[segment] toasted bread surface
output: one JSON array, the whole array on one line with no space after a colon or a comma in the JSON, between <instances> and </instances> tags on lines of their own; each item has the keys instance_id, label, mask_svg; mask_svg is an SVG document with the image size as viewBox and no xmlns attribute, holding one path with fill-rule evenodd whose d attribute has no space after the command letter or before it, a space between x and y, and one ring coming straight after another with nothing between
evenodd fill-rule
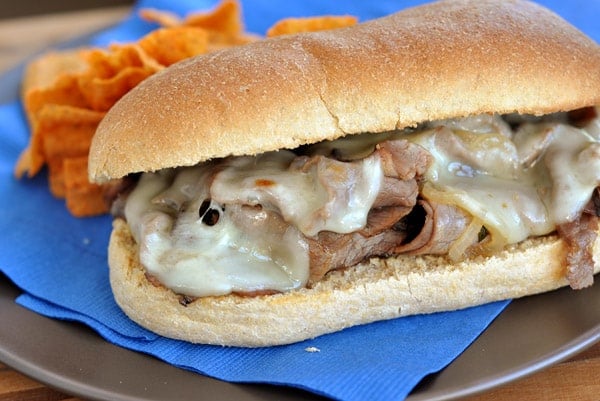
<instances>
[{"instance_id":1,"label":"toasted bread surface","mask_svg":"<svg viewBox=\"0 0 600 401\"><path fill-rule=\"evenodd\" d=\"M450 263L446 258L437 256L400 256L386 259L374 258L367 262L344 270L333 271L311 288L305 288L275 295L249 296L232 295L199 298L188 304L172 291L148 280L143 267L139 262L137 246L125 221L116 218L109 249L110 281L116 301L129 317L141 325L161 335L196 343L251 347L270 346L296 342L357 325L409 315L455 310L499 300L509 299L552 290L567 285L564 271L566 252L564 243L555 236L539 237L511 247L491 257L481 257L459 263ZM595 243L595 260L600 260L600 238ZM600 264L596 262L595 272L600 271Z\"/></svg>"},{"instance_id":2,"label":"toasted bread surface","mask_svg":"<svg viewBox=\"0 0 600 401\"><path fill-rule=\"evenodd\" d=\"M98 128L90 150L89 171L91 180L100 182L134 173L195 164L211 159L231 155L251 155L366 132L378 132L411 126L424 121L486 113L520 113L543 114L600 104L600 46L549 10L528 1L450 0L417 7L348 28L274 38L183 61L154 75L132 90L113 107Z\"/></svg>"}]
</instances>

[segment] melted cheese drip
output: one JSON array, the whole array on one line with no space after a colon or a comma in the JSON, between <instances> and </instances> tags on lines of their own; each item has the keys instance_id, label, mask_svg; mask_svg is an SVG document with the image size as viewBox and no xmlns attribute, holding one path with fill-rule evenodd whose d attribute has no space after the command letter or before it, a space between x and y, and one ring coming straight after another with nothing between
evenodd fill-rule
<instances>
[{"instance_id":1,"label":"melted cheese drip","mask_svg":"<svg viewBox=\"0 0 600 401\"><path fill-rule=\"evenodd\" d=\"M194 167L144 174L126 202L125 216L140 247L140 260L150 274L177 293L195 296L219 295L234 292L249 292L269 290L286 291L304 286L309 276L308 245L303 235L313 235L322 230L348 233L365 227L367 215L378 193L383 176L378 158L369 158L360 162L360 173L350 181L350 189L345 187L345 197L330 195L319 180L319 172L313 169L306 171L291 169L290 165L296 157L291 151L266 153L256 158L246 157L234 158L221 165L202 164ZM292 225L284 224L285 230L273 231L257 229L272 209ZM220 214L215 225L203 224L199 211L205 199L211 199L211 207ZM245 225L237 224L235 214L243 204L248 207L261 205L257 210L252 209L250 222Z\"/></svg>"}]
</instances>

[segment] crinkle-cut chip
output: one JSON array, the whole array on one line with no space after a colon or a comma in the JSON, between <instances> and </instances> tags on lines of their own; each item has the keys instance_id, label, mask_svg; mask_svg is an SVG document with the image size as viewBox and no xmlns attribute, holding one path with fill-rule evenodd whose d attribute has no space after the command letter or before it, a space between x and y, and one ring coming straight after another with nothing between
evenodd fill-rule
<instances>
[{"instance_id":1,"label":"crinkle-cut chip","mask_svg":"<svg viewBox=\"0 0 600 401\"><path fill-rule=\"evenodd\" d=\"M79 157L67 158L63 160L63 176L65 193L66 205L71 214L77 217L87 217L102 214L108 212L108 206L104 199L104 190L101 185L93 184L89 182L87 174L87 155Z\"/></svg>"},{"instance_id":2,"label":"crinkle-cut chip","mask_svg":"<svg viewBox=\"0 0 600 401\"><path fill-rule=\"evenodd\" d=\"M69 106L48 104L38 114L38 121L36 129L42 139L42 146L45 157L49 160L53 159L76 156L87 155L92 139L98 124L105 113L84 109L77 108Z\"/></svg>"},{"instance_id":3,"label":"crinkle-cut chip","mask_svg":"<svg viewBox=\"0 0 600 401\"><path fill-rule=\"evenodd\" d=\"M209 12L195 13L189 15L183 20L182 24L190 26L200 27L208 30L222 33L229 36L239 36L243 34L244 26L242 19L241 7L237 1L233 0L223 0L218 4L216 8Z\"/></svg>"},{"instance_id":4,"label":"crinkle-cut chip","mask_svg":"<svg viewBox=\"0 0 600 401\"><path fill-rule=\"evenodd\" d=\"M32 89L41 89L51 87L60 76L80 73L87 68L87 64L80 54L80 49L71 49L63 51L52 51L44 54L28 63L23 74L21 85L21 95L24 96Z\"/></svg>"},{"instance_id":5,"label":"crinkle-cut chip","mask_svg":"<svg viewBox=\"0 0 600 401\"><path fill-rule=\"evenodd\" d=\"M107 111L124 95L143 80L155 73L140 67L127 67L118 72L116 75L109 78L89 78L80 80L80 87L89 104L91 109L97 111Z\"/></svg>"},{"instance_id":6,"label":"crinkle-cut chip","mask_svg":"<svg viewBox=\"0 0 600 401\"><path fill-rule=\"evenodd\" d=\"M63 104L78 107L87 107L87 101L78 88L77 75L84 71L87 64L81 57L82 50L70 50L62 52L52 52L41 56L32 62L26 67L22 84L21 95L24 108L32 133L27 147L21 154L15 167L15 177L21 177L25 174L31 177L38 173L47 161L42 148L42 139L36 128L37 124L36 117L40 109L48 104Z\"/></svg>"},{"instance_id":7,"label":"crinkle-cut chip","mask_svg":"<svg viewBox=\"0 0 600 401\"><path fill-rule=\"evenodd\" d=\"M48 177L49 187L50 191L54 197L59 198L64 198L66 194L65 182L64 179L63 158L58 158L54 159L50 159L47 161L48 171Z\"/></svg>"},{"instance_id":8,"label":"crinkle-cut chip","mask_svg":"<svg viewBox=\"0 0 600 401\"><path fill-rule=\"evenodd\" d=\"M274 24L267 32L267 37L279 36L280 35L319 31L340 28L355 25L358 21L357 17L345 15L343 16L325 16L313 17L291 18L282 19Z\"/></svg>"},{"instance_id":9,"label":"crinkle-cut chip","mask_svg":"<svg viewBox=\"0 0 600 401\"><path fill-rule=\"evenodd\" d=\"M180 25L182 23L182 19L174 13L156 9L152 8L144 8L139 11L138 15L144 20L150 22L154 22L164 27L172 27Z\"/></svg>"},{"instance_id":10,"label":"crinkle-cut chip","mask_svg":"<svg viewBox=\"0 0 600 401\"><path fill-rule=\"evenodd\" d=\"M144 37L139 42L139 46L150 56L162 65L168 66L178 61L194 56L206 53L208 48L209 34L205 29L187 26L176 26L178 27L162 28L153 31Z\"/></svg>"},{"instance_id":11,"label":"crinkle-cut chip","mask_svg":"<svg viewBox=\"0 0 600 401\"><path fill-rule=\"evenodd\" d=\"M140 46L139 43L131 43L133 44L119 45L112 45L110 48L115 63L118 71L122 68L129 66L134 67L141 67L153 72L157 72L164 67L159 63Z\"/></svg>"},{"instance_id":12,"label":"crinkle-cut chip","mask_svg":"<svg viewBox=\"0 0 600 401\"><path fill-rule=\"evenodd\" d=\"M18 158L14 172L16 178L21 178L25 173L29 177L35 176L43 167L46 162L42 144L43 138L35 133L33 129L28 146L23 151Z\"/></svg>"},{"instance_id":13,"label":"crinkle-cut chip","mask_svg":"<svg viewBox=\"0 0 600 401\"><path fill-rule=\"evenodd\" d=\"M55 104L68 105L76 107L86 107L87 103L79 88L78 83L77 75L71 74L66 74L58 77L52 86L40 88L30 88L24 96L23 100L24 106L30 122L34 121L37 113L42 107L48 104Z\"/></svg>"},{"instance_id":14,"label":"crinkle-cut chip","mask_svg":"<svg viewBox=\"0 0 600 401\"><path fill-rule=\"evenodd\" d=\"M163 66L146 53L142 47L137 44L128 44L124 45L111 45L108 50L100 49L93 49L82 54L88 64L88 69L83 73L79 75L80 79L93 78L110 78L116 75L125 68L130 67L138 67L147 69L153 72L160 70Z\"/></svg>"},{"instance_id":15,"label":"crinkle-cut chip","mask_svg":"<svg viewBox=\"0 0 600 401\"><path fill-rule=\"evenodd\" d=\"M139 44L111 46L110 51L94 50L86 53L86 58L89 64L89 69L78 77L79 88L88 105L92 110L107 111L117 100L147 77L155 73L165 67L152 58Z\"/></svg>"},{"instance_id":16,"label":"crinkle-cut chip","mask_svg":"<svg viewBox=\"0 0 600 401\"><path fill-rule=\"evenodd\" d=\"M240 3L235 0L222 0L212 11L192 14L183 19L171 13L150 9L141 10L140 14L144 19L158 23L164 27L151 32L137 42L128 44L114 44L106 49L88 48L48 54L30 64L24 79L21 93L28 121L32 132L29 145L22 153L15 166L15 175L19 177L25 174L33 177L47 163L50 189L55 197L66 197L67 206L74 216L88 216L105 213L107 209L103 192L108 188L89 183L87 175L87 155L95 129L107 110L126 93L147 77L178 61L201 54L258 40L259 36L244 32Z\"/></svg>"},{"instance_id":17,"label":"crinkle-cut chip","mask_svg":"<svg viewBox=\"0 0 600 401\"><path fill-rule=\"evenodd\" d=\"M84 58L88 66L88 68L79 76L91 76L105 78L112 76L118 71L120 63L115 62L114 57L108 49L92 48L82 53L82 58Z\"/></svg>"},{"instance_id":18,"label":"crinkle-cut chip","mask_svg":"<svg viewBox=\"0 0 600 401\"><path fill-rule=\"evenodd\" d=\"M36 115L36 120L39 125L38 129L46 129L55 125L60 125L67 124L71 125L80 124L97 124L104 117L105 113L84 108L63 104L46 104L40 109Z\"/></svg>"},{"instance_id":19,"label":"crinkle-cut chip","mask_svg":"<svg viewBox=\"0 0 600 401\"><path fill-rule=\"evenodd\" d=\"M174 13L151 8L140 9L139 13L140 17L147 21L157 23L163 27L191 26L205 29L212 32L217 32L223 35L232 37L237 36L241 37L245 36L240 3L235 0L222 0L212 11L193 13L190 14L183 19ZM220 44L224 41L219 40Z\"/></svg>"},{"instance_id":20,"label":"crinkle-cut chip","mask_svg":"<svg viewBox=\"0 0 600 401\"><path fill-rule=\"evenodd\" d=\"M63 162L66 158L75 157L87 157L92 138L99 122L105 113L65 105L47 104L39 112L35 129L41 141L41 148L48 166L49 185L52 194L59 199L65 197L66 193Z\"/></svg>"},{"instance_id":21,"label":"crinkle-cut chip","mask_svg":"<svg viewBox=\"0 0 600 401\"><path fill-rule=\"evenodd\" d=\"M53 90L47 89L40 90L32 89L24 100L25 108L29 122L31 133L28 146L22 153L17 162L14 175L19 178L26 174L30 177L36 176L47 161L48 157L44 148L45 136L50 128L49 127L65 123L72 124L87 121L95 121L96 126L103 114L99 115L96 111L87 110L87 103L78 89L74 91L76 95L70 100L78 100L70 102L65 101L61 102L62 98L60 89ZM53 100L45 101L45 97Z\"/></svg>"},{"instance_id":22,"label":"crinkle-cut chip","mask_svg":"<svg viewBox=\"0 0 600 401\"><path fill-rule=\"evenodd\" d=\"M32 176L36 173L33 173L32 151L30 145L23 150L19 156L15 166L14 172L15 178L21 178L23 175L28 174L28 176ZM38 169L42 167L40 166Z\"/></svg>"},{"instance_id":23,"label":"crinkle-cut chip","mask_svg":"<svg viewBox=\"0 0 600 401\"><path fill-rule=\"evenodd\" d=\"M140 12L141 17L146 20L157 23L164 27L171 28L179 26L185 26L199 28L206 30L208 35L208 41L205 52L210 52L233 46L246 44L262 38L260 36L244 32L244 28L240 4L234 0L223 0L216 8L209 12L195 13L189 14L184 20L175 14L154 9L142 9Z\"/></svg>"}]
</instances>

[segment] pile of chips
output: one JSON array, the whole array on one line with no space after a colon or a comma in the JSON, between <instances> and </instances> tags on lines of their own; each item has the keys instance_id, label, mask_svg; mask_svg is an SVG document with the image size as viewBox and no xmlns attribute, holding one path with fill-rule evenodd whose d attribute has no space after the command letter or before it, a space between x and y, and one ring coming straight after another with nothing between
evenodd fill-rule
<instances>
[{"instance_id":1,"label":"pile of chips","mask_svg":"<svg viewBox=\"0 0 600 401\"><path fill-rule=\"evenodd\" d=\"M31 133L29 145L22 153L15 168L16 177L37 175L47 165L50 190L54 196L65 199L68 210L76 217L91 216L106 213L109 209L107 197L118 183L98 185L88 182L87 157L92 138L99 122L116 101L147 77L180 60L233 46L243 45L262 38L245 32L239 4L234 0L224 0L211 12L192 13L184 18L158 10L148 9L139 11L142 18L157 23L158 27L135 43L115 44L106 49L84 48L45 54L28 65L23 80L21 94ZM267 36L273 36L336 28L356 24L356 18L348 16L326 16L306 18L292 18L279 21L267 31Z\"/></svg>"}]
</instances>

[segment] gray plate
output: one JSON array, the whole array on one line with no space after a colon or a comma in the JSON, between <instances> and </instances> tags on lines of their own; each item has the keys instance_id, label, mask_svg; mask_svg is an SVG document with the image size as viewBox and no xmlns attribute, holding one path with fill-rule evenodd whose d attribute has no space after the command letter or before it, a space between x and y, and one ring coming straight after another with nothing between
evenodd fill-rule
<instances>
[{"instance_id":1,"label":"gray plate","mask_svg":"<svg viewBox=\"0 0 600 401\"><path fill-rule=\"evenodd\" d=\"M19 292L6 277L0 275L0 360L31 377L64 392L87 399L119 401L148 400L266 400L303 400L320 398L306 392L285 387L227 383L176 368L149 356L112 345L84 325L45 318L13 303ZM494 387L527 375L569 357L600 340L600 284L580 292L566 289L514 301L466 351L440 373L426 377L408 398L409 401L438 400L454 399ZM0 103L15 100L22 71L22 65L0 76ZM86 36L60 47L74 46L86 42Z\"/></svg>"},{"instance_id":2,"label":"gray plate","mask_svg":"<svg viewBox=\"0 0 600 401\"><path fill-rule=\"evenodd\" d=\"M46 318L14 304L14 298L20 293L5 276L0 276L0 360L31 377L67 393L87 399L120 401L145 400L266 400L297 400L320 399L314 395L286 387L226 383L176 368L149 356L112 345L84 325ZM527 375L575 354L600 339L600 284L581 291L566 289L513 301L507 308L468 349L440 373L428 377L408 396L408 401L437 400L450 400L497 386Z\"/></svg>"}]
</instances>

